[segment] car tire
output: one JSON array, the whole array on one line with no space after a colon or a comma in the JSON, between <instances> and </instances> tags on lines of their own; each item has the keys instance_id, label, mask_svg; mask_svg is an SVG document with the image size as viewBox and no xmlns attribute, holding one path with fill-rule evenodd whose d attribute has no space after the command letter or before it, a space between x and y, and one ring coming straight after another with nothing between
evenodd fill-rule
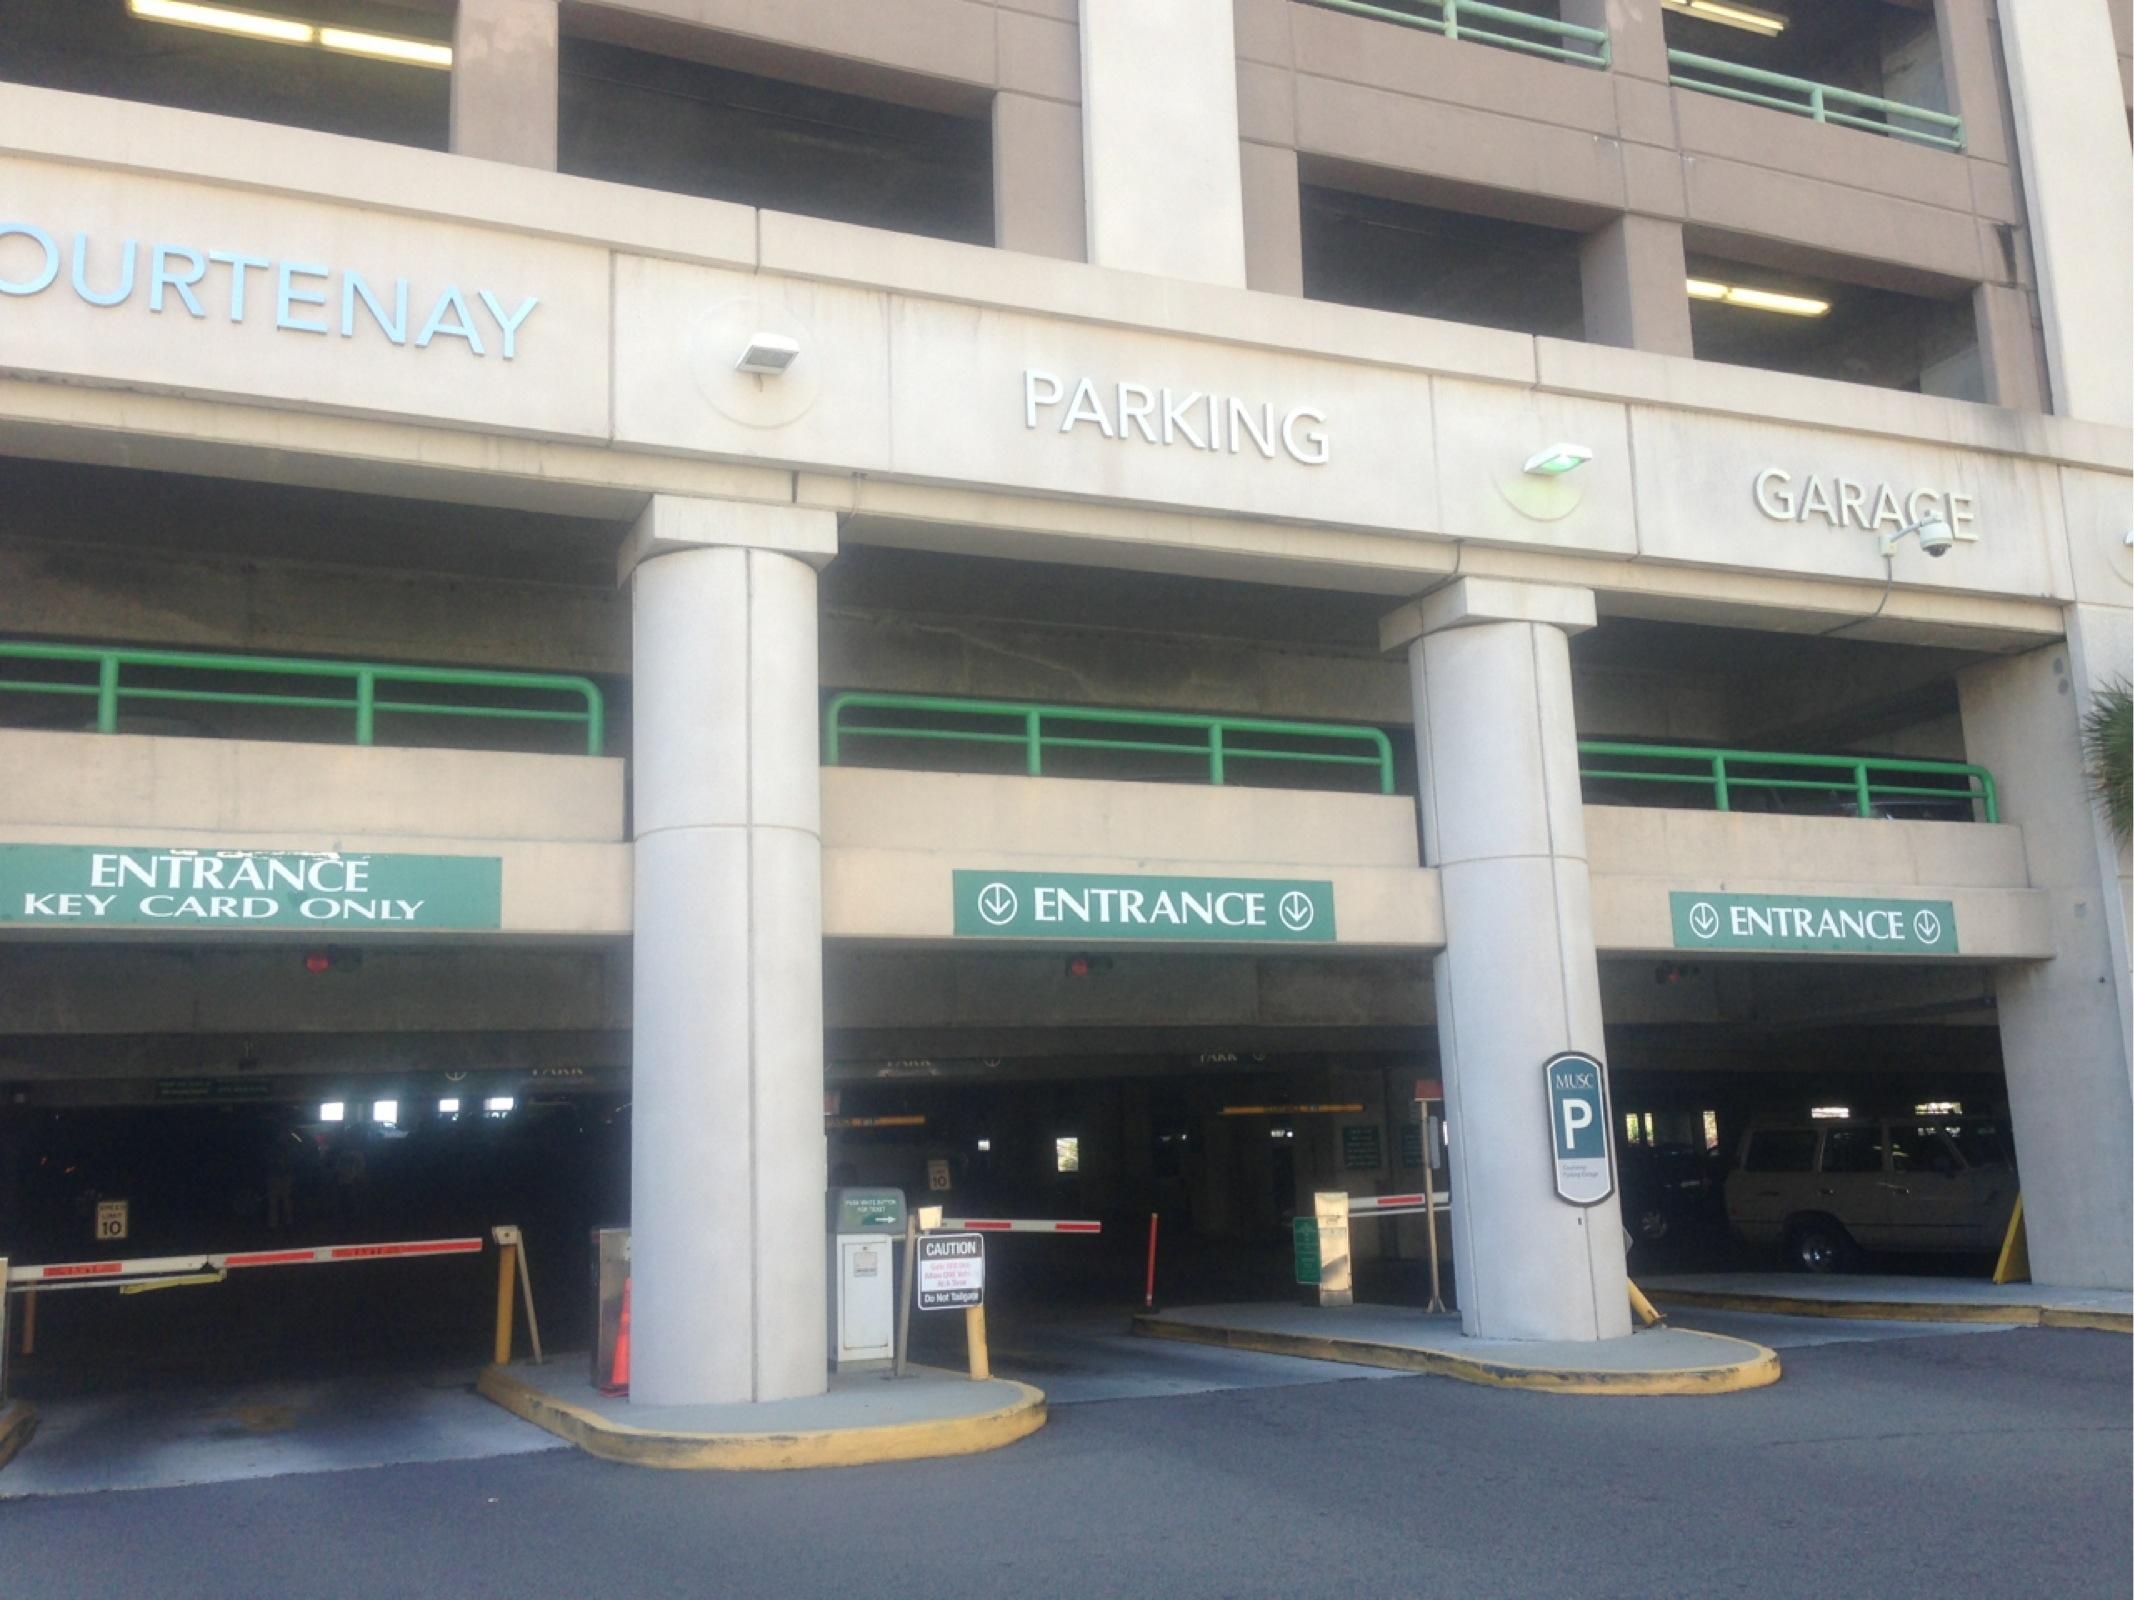
<instances>
[{"instance_id":1,"label":"car tire","mask_svg":"<svg viewBox=\"0 0 2134 1600\"><path fill-rule=\"evenodd\" d=\"M1856 1253L1856 1247L1842 1225L1826 1217L1796 1218L1788 1227L1786 1237L1786 1255L1789 1266L1795 1271L1818 1275L1839 1272L1849 1267Z\"/></svg>"}]
</instances>

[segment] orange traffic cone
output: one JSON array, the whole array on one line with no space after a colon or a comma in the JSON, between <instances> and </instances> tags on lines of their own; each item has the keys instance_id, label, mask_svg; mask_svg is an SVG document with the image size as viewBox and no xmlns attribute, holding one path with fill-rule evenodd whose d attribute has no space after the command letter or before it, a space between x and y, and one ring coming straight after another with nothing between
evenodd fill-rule
<instances>
[{"instance_id":1,"label":"orange traffic cone","mask_svg":"<svg viewBox=\"0 0 2134 1600\"><path fill-rule=\"evenodd\" d=\"M608 1393L626 1394L629 1387L631 1312L631 1279L626 1276L610 1378L606 1387Z\"/></svg>"}]
</instances>

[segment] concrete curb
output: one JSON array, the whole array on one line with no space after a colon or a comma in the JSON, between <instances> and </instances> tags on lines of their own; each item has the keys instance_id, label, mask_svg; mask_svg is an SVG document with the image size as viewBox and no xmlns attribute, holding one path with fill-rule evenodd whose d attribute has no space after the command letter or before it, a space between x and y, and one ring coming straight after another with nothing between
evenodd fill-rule
<instances>
[{"instance_id":1,"label":"concrete curb","mask_svg":"<svg viewBox=\"0 0 2134 1600\"><path fill-rule=\"evenodd\" d=\"M0 1408L0 1468L4 1468L29 1440L37 1425L37 1412L27 1402L15 1400Z\"/></svg>"},{"instance_id":2,"label":"concrete curb","mask_svg":"<svg viewBox=\"0 0 2134 1600\"><path fill-rule=\"evenodd\" d=\"M1272 1354L1433 1374L1481 1385L1562 1394L1645 1396L1719 1395L1776 1384L1783 1372L1776 1353L1766 1347L1720 1335L1704 1336L1747 1353L1738 1359L1698 1368L1614 1370L1529 1366L1407 1345L1259 1331L1147 1317L1134 1318L1134 1333Z\"/></svg>"},{"instance_id":3,"label":"concrete curb","mask_svg":"<svg viewBox=\"0 0 2134 1600\"><path fill-rule=\"evenodd\" d=\"M478 1376L478 1392L520 1417L604 1459L641 1466L681 1470L761 1471L863 1465L971 1454L1003 1447L1036 1432L1047 1420L1046 1396L1034 1387L1002 1379L1020 1393L1013 1403L982 1414L946 1419L838 1429L753 1433L680 1433L630 1427L544 1393L504 1367L489 1366Z\"/></svg>"},{"instance_id":4,"label":"concrete curb","mask_svg":"<svg viewBox=\"0 0 2134 1600\"><path fill-rule=\"evenodd\" d=\"M1849 1319L2064 1328L2134 1334L2134 1314L2029 1303L1959 1303L1826 1298L1807 1295L1763 1295L1704 1290L1675 1290L1647 1289L1649 1298L1661 1305L1755 1313Z\"/></svg>"}]
</instances>

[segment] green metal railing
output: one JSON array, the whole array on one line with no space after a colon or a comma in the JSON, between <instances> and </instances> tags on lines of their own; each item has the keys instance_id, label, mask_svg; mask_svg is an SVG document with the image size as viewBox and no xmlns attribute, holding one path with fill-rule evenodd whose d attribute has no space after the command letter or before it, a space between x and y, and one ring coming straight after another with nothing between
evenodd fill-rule
<instances>
[{"instance_id":1,"label":"green metal railing","mask_svg":"<svg viewBox=\"0 0 2134 1600\"><path fill-rule=\"evenodd\" d=\"M355 744L374 745L378 715L414 715L584 724L588 754L600 755L604 746L604 700L592 681L576 676L332 662L314 660L0 641L0 660L52 663L90 668L93 682L0 677L0 691L94 699L97 732L116 733L122 701L172 702L347 711L353 715ZM346 695L209 689L178 685L125 683L126 669L313 679L347 686ZM574 697L576 707L452 704L426 700L380 698L381 689L416 686L503 690Z\"/></svg>"},{"instance_id":2,"label":"green metal railing","mask_svg":"<svg viewBox=\"0 0 2134 1600\"><path fill-rule=\"evenodd\" d=\"M1430 7L1430 12L1399 9L1400 0L1374 4L1361 0L1305 0L1323 8L1355 14L1441 34L1448 39L1478 42L1605 69L1610 63L1609 37L1605 31L1473 0L1404 0L1409 4ZM1525 28L1538 38L1499 31L1504 27Z\"/></svg>"},{"instance_id":3,"label":"green metal railing","mask_svg":"<svg viewBox=\"0 0 2134 1600\"><path fill-rule=\"evenodd\" d=\"M1997 788L1989 770L1972 764L1902 758L1826 756L1581 740L1579 747L1582 778L1709 787L1717 810L1731 811L1736 790L1811 791L1846 797L1863 819L1875 816L1877 800L1894 796L1979 804L1985 823L1998 822ZM1907 777L1947 779L1940 785L1903 782ZM1594 758L1610 763L1602 767L1587 764ZM1820 772L1821 776L1790 776L1784 774Z\"/></svg>"},{"instance_id":4,"label":"green metal railing","mask_svg":"<svg viewBox=\"0 0 2134 1600\"><path fill-rule=\"evenodd\" d=\"M1810 117L1816 121L1876 132L1947 150L1962 150L1964 143L1962 119L1950 114L1680 50L1669 49L1670 81L1677 86ZM1927 125L1923 127L1905 126L1898 118Z\"/></svg>"},{"instance_id":5,"label":"green metal railing","mask_svg":"<svg viewBox=\"0 0 2134 1600\"><path fill-rule=\"evenodd\" d=\"M1379 793L1394 793L1393 753L1385 733L1371 728L1274 720L1018 703L886 693L848 692L833 697L824 718L824 764L841 765L846 743L855 738L911 740L1021 747L1026 775L1042 776L1047 749L1157 753L1203 761L1209 784L1224 785L1235 762L1282 762L1375 769ZM849 722L850 712L887 711L926 722ZM1288 748L1275 741L1319 741L1333 749ZM1096 728L1129 730L1129 736L1087 731ZM1146 730L1152 737L1131 737L1131 730Z\"/></svg>"}]
</instances>

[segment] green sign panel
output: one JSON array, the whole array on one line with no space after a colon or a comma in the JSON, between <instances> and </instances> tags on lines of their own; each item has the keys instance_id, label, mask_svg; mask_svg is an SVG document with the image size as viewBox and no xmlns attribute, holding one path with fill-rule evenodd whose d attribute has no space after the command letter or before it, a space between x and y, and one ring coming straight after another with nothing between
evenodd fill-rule
<instances>
[{"instance_id":1,"label":"green sign panel","mask_svg":"<svg viewBox=\"0 0 2134 1600\"><path fill-rule=\"evenodd\" d=\"M1321 1280L1320 1236L1316 1217L1298 1216L1293 1221L1293 1236L1295 1280L1299 1285L1317 1285Z\"/></svg>"},{"instance_id":2,"label":"green sign panel","mask_svg":"<svg viewBox=\"0 0 2134 1600\"><path fill-rule=\"evenodd\" d=\"M275 851L225 851L118 846L0 845L0 925L52 927L297 928L328 934L415 929L495 929L501 926L501 859L494 857Z\"/></svg>"},{"instance_id":3,"label":"green sign panel","mask_svg":"<svg viewBox=\"0 0 2134 1600\"><path fill-rule=\"evenodd\" d=\"M1375 1124L1366 1125L1345 1125L1341 1130L1341 1142L1344 1168L1348 1170L1377 1171L1383 1164L1382 1130Z\"/></svg>"},{"instance_id":4,"label":"green sign panel","mask_svg":"<svg viewBox=\"0 0 2134 1600\"><path fill-rule=\"evenodd\" d=\"M1419 1168L1423 1166L1423 1128L1417 1124L1404 1124L1400 1129L1400 1161L1403 1168Z\"/></svg>"},{"instance_id":5,"label":"green sign panel","mask_svg":"<svg viewBox=\"0 0 2134 1600\"><path fill-rule=\"evenodd\" d=\"M1198 942L1332 942L1336 937L1333 885L1328 881L955 870L953 874L954 930L956 936Z\"/></svg>"},{"instance_id":6,"label":"green sign panel","mask_svg":"<svg viewBox=\"0 0 2134 1600\"><path fill-rule=\"evenodd\" d=\"M1674 944L1677 949L1946 956L1959 953L1956 919L1951 901L1674 892L1670 896Z\"/></svg>"}]
</instances>

